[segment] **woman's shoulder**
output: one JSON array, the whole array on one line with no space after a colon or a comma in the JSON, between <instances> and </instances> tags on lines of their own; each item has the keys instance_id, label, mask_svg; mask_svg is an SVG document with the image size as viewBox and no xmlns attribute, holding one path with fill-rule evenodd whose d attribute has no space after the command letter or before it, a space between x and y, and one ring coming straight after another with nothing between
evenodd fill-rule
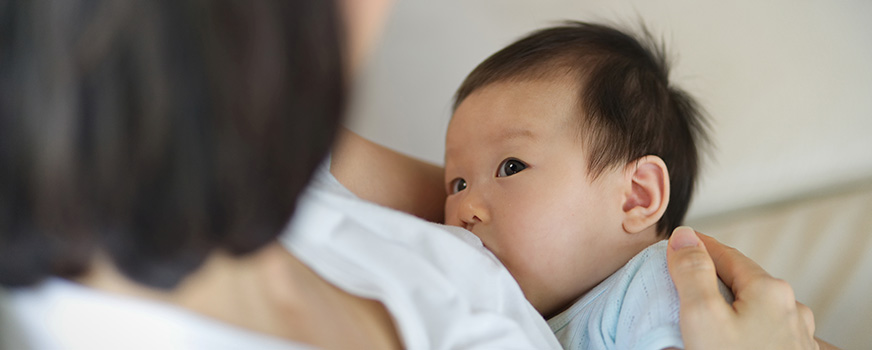
<instances>
[{"instance_id":1,"label":"woman's shoulder","mask_svg":"<svg viewBox=\"0 0 872 350\"><path fill-rule=\"evenodd\" d=\"M276 349L309 349L309 346L263 335L222 323L168 304L103 292L58 278L52 278L29 288L8 289L0 291L0 349L34 349L65 348L86 349L119 348L241 348Z\"/></svg>"}]
</instances>

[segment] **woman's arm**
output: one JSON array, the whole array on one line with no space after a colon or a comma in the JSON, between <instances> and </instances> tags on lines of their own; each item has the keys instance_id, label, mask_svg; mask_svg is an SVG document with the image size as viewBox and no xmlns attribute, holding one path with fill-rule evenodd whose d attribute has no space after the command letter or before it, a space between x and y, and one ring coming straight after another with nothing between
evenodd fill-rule
<instances>
[{"instance_id":1,"label":"woman's arm","mask_svg":"<svg viewBox=\"0 0 872 350\"><path fill-rule=\"evenodd\" d=\"M340 131L332 155L330 171L344 186L363 199L415 215L429 221L442 222L444 218L444 203L446 195L443 183L443 168L399 153L370 141L343 127Z\"/></svg>"},{"instance_id":2,"label":"woman's arm","mask_svg":"<svg viewBox=\"0 0 872 350\"><path fill-rule=\"evenodd\" d=\"M712 238L698 233L687 227L680 227L675 230L670 239L667 254L669 269L680 298L680 324L686 349L764 348L769 349L838 349L832 345L814 337L815 324L812 312L808 307L796 301L791 286L784 281L773 278L758 265L737 250L726 246ZM732 305L725 304L718 290L716 280L718 276L733 290L736 299Z\"/></svg>"}]
</instances>

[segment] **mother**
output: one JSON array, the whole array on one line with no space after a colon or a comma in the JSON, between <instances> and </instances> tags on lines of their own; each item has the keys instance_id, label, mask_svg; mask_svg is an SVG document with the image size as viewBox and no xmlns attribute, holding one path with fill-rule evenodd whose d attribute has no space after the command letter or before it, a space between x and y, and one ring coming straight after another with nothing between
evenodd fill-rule
<instances>
[{"instance_id":1,"label":"mother","mask_svg":"<svg viewBox=\"0 0 872 350\"><path fill-rule=\"evenodd\" d=\"M331 144L343 111L348 75L361 63L386 11L380 1L233 1L225 0L0 1L0 283L6 290L0 300L0 347L19 348L171 347L236 348L335 348L464 347L511 339L538 344L522 313L505 314L485 309L502 328L454 327L453 338L412 337L409 323L417 322L386 306L404 295L386 296L327 280L300 259L301 250L290 253L275 241ZM815 348L810 312L795 301L789 287L767 288L779 283L735 251L719 255L718 268L740 300L734 309L711 303L713 264L694 235L676 233L671 263L682 300L682 323L688 346L706 347L705 340L716 340L715 346L757 346L773 340L780 346ZM309 197L302 199L294 221L315 222L312 230L324 229L312 212ZM418 259L440 272L437 256ZM362 255L383 254L379 247L359 248ZM726 249L712 240L705 243L716 253ZM454 313L446 313L441 325L452 324ZM384 266L386 277L401 266ZM380 232L384 237L401 236L402 232Z\"/></svg>"}]
</instances>

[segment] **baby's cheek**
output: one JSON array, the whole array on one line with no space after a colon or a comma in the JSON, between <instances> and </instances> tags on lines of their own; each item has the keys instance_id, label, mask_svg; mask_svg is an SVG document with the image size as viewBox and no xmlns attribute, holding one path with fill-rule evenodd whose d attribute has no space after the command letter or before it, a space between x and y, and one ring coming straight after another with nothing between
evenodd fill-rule
<instances>
[{"instance_id":1,"label":"baby's cheek","mask_svg":"<svg viewBox=\"0 0 872 350\"><path fill-rule=\"evenodd\" d=\"M453 226L462 227L460 220L458 219L454 209L454 205L451 204L450 201L446 201L444 212L445 216L443 221L445 225Z\"/></svg>"}]
</instances>

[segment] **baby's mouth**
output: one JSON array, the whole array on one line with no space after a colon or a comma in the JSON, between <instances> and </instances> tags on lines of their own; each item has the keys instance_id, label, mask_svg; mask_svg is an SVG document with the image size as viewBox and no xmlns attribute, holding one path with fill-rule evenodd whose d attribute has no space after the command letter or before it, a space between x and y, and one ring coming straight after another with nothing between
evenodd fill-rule
<instances>
[{"instance_id":1,"label":"baby's mouth","mask_svg":"<svg viewBox=\"0 0 872 350\"><path fill-rule=\"evenodd\" d=\"M464 224L464 228L470 232L474 235L481 241L482 245L490 250L490 248L481 235L482 232L476 232L472 230L475 228L475 224Z\"/></svg>"}]
</instances>

